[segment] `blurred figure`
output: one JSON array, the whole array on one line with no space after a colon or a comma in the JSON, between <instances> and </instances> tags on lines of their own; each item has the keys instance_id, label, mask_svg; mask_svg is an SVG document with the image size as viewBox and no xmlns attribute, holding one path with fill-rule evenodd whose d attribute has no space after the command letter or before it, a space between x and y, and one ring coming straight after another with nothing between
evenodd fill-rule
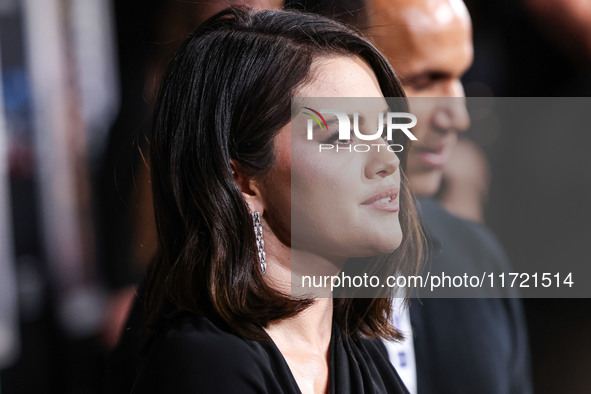
<instances>
[{"instance_id":1,"label":"blurred figure","mask_svg":"<svg viewBox=\"0 0 591 394\"><path fill-rule=\"evenodd\" d=\"M562 128L559 132L531 127L527 128L505 125L501 133L484 146L489 159L494 183L486 209L487 223L498 235L516 270L522 271L535 266L539 272L556 267L557 262L587 262L591 213L587 203L591 198L591 168L584 162L591 140L591 135L571 127ZM465 0L474 21L475 63L463 79L468 96L531 97L566 97L589 97L591 90L591 52L585 42L591 39L590 2L586 0L501 0L493 1ZM532 299L524 299L528 322L533 364L534 389L537 394L572 393L590 393L591 384L586 373L591 367L591 341L586 333L591 332L591 314L583 312L591 309L591 299ZM549 184L561 193L545 193ZM581 118L588 111L589 105L580 107ZM569 141L558 147L556 141ZM561 360L558 374L556 360ZM532 218L544 218L542 223ZM534 171L530 163L536 163Z\"/></svg>"},{"instance_id":2,"label":"blurred figure","mask_svg":"<svg viewBox=\"0 0 591 394\"><path fill-rule=\"evenodd\" d=\"M553 27L552 32L552 39L559 41L577 57L589 61L591 60L591 2L584 0L524 0L525 4L535 16L545 23Z\"/></svg>"},{"instance_id":3,"label":"blurred figure","mask_svg":"<svg viewBox=\"0 0 591 394\"><path fill-rule=\"evenodd\" d=\"M103 147L103 137L110 126L117 109L115 62L111 52L112 32L110 1L101 0L88 3L65 1L33 2L3 1L0 6L1 93L0 110L6 115L0 151L6 149L6 176L0 206L11 211L2 217L3 227L9 230L0 235L0 249L8 254L0 258L2 304L15 302L14 316L18 335L10 335L0 318L0 342L8 342L12 350L21 345L9 364L1 363L2 394L27 392L44 393L99 392L104 352L95 344L104 309L101 278L97 271L89 172ZM8 273L4 264L14 264ZM11 243L9 251L4 243Z\"/></svg>"},{"instance_id":4,"label":"blurred figure","mask_svg":"<svg viewBox=\"0 0 591 394\"><path fill-rule=\"evenodd\" d=\"M484 210L488 195L490 183L490 171L489 164L483 151L477 144L468 138L460 138L451 155L450 159L444 166L441 186L436 195L437 200L450 212L459 217L476 222L484 223Z\"/></svg>"}]
</instances>

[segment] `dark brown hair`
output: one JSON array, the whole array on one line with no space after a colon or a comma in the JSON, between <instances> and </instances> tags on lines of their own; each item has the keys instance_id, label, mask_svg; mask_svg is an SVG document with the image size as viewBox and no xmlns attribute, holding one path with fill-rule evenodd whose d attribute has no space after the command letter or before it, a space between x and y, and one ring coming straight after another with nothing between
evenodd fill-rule
<instances>
[{"instance_id":1,"label":"dark brown hair","mask_svg":"<svg viewBox=\"0 0 591 394\"><path fill-rule=\"evenodd\" d=\"M148 325L156 323L170 307L188 310L225 323L241 337L261 340L268 337L262 330L269 322L293 316L309 306L312 300L292 298L273 289L264 280L258 263L251 216L232 174L230 159L251 176L264 176L274 162L273 140L277 132L291 120L291 97L310 77L312 62L317 58L332 56L357 56L365 60L375 72L384 97L404 97L403 90L387 61L368 41L340 23L315 15L283 11L259 11L233 6L204 23L184 44L169 65L156 103L153 134L150 143L151 176L158 237L158 250L147 277L146 308ZM388 322L391 305L390 298L335 300L335 318L347 334L360 333L371 336L400 337ZM400 219L404 237L401 247L395 252L397 272L415 271L420 254L421 236L413 201L403 176Z\"/></svg>"}]
</instances>

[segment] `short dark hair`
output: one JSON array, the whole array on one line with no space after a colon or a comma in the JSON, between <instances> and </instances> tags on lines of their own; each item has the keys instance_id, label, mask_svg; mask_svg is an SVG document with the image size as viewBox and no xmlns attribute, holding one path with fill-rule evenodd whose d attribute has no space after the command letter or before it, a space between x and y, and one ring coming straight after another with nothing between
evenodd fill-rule
<instances>
[{"instance_id":1,"label":"short dark hair","mask_svg":"<svg viewBox=\"0 0 591 394\"><path fill-rule=\"evenodd\" d=\"M264 176L274 162L273 138L291 119L291 97L310 77L312 61L319 58L334 56L359 56L374 70L384 97L404 97L403 91L392 69L384 57L365 39L340 23L315 15L285 11L256 11L241 7L231 7L212 17L190 36L170 63L156 102L153 133L150 142L150 164L158 242L157 253L148 271L146 298L147 325L155 324L169 308L179 308L199 313L227 325L242 337L261 340L267 337L263 329L269 322L293 316L312 304L310 299L296 299L280 293L266 284L259 267L251 216L233 176L230 159L251 176ZM346 334L361 333L370 336L401 337L389 323L391 302L389 298L335 300L335 318ZM397 253L397 270L415 269L420 255L421 234L412 198L403 178L400 218L404 239Z\"/></svg>"}]
</instances>

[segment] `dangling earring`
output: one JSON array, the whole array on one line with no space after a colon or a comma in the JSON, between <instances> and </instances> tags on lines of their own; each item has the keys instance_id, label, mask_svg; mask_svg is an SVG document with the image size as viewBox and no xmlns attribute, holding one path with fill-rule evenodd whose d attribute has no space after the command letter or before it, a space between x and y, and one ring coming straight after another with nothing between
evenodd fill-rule
<instances>
[{"instance_id":1,"label":"dangling earring","mask_svg":"<svg viewBox=\"0 0 591 394\"><path fill-rule=\"evenodd\" d=\"M261 217L259 212L255 210L252 214L253 223L256 241L256 245L258 253L258 257L260 264L262 275L265 276L267 267L266 260L266 255L264 250L263 229L261 223Z\"/></svg>"}]
</instances>

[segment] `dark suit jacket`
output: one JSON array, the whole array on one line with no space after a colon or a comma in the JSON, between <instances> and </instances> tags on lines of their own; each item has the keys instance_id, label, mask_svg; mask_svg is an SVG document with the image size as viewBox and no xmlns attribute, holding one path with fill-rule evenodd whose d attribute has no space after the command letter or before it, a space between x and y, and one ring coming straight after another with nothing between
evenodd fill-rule
<instances>
[{"instance_id":1,"label":"dark suit jacket","mask_svg":"<svg viewBox=\"0 0 591 394\"><path fill-rule=\"evenodd\" d=\"M492 298L438 299L422 298L412 299L410 309L414 340L417 369L418 394L528 394L532 392L530 372L529 345L521 300L517 298ZM490 231L482 225L461 219L447 212L439 203L432 199L420 199L420 217L427 235L430 250L426 268L435 272L457 273L476 268L493 272L509 269L508 261L500 245Z\"/></svg>"}]
</instances>

